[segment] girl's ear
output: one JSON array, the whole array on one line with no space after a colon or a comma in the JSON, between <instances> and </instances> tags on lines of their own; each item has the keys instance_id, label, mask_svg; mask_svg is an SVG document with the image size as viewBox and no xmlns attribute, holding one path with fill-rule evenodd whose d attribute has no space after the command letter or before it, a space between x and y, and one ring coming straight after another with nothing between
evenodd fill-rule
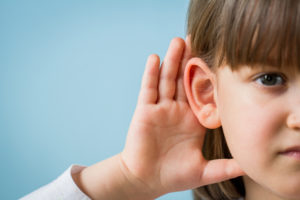
<instances>
[{"instance_id":1,"label":"girl's ear","mask_svg":"<svg viewBox=\"0 0 300 200\"><path fill-rule=\"evenodd\" d=\"M202 59L197 57L193 57L187 62L184 74L184 84L186 95L192 110L199 121L204 127L211 129L215 129L221 126L221 122L219 116L216 101L215 102L216 97L217 85L216 80L216 76Z\"/></svg>"}]
</instances>

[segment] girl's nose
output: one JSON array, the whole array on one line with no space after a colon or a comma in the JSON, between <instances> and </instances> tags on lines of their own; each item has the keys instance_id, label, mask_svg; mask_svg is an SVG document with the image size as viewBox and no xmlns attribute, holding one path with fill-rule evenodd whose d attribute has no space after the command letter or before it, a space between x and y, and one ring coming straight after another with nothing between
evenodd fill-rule
<instances>
[{"instance_id":1,"label":"girl's nose","mask_svg":"<svg viewBox=\"0 0 300 200\"><path fill-rule=\"evenodd\" d=\"M295 112L289 115L289 117L287 119L287 126L292 129L300 130L300 112L298 108L298 112Z\"/></svg>"},{"instance_id":2,"label":"girl's nose","mask_svg":"<svg viewBox=\"0 0 300 200\"><path fill-rule=\"evenodd\" d=\"M297 79L297 83L293 84L291 85L293 85L290 90L290 94L289 96L290 98L288 104L290 106L289 109L289 115L286 122L288 128L300 131L300 92L300 73Z\"/></svg>"}]
</instances>

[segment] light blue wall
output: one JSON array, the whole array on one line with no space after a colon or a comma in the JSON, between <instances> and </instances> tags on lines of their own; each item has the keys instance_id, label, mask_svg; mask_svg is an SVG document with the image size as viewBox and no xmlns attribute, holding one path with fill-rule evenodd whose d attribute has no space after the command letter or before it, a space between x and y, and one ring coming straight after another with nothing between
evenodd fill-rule
<instances>
[{"instance_id":1,"label":"light blue wall","mask_svg":"<svg viewBox=\"0 0 300 200\"><path fill-rule=\"evenodd\" d=\"M150 1L118 0L53 0L49 1L31 0L24 1L10 0L0 0L0 7L0 156L1 160L0 169L1 173L0 184L1 190L0 199L16 199L49 182L57 177L73 163L85 165L90 165L119 153L123 148L128 128L135 106L146 59L149 54L156 53L163 57L172 38L177 36L185 37L185 23L188 0L154 0ZM191 199L190 191L171 194L158 198L162 200Z\"/></svg>"}]
</instances>

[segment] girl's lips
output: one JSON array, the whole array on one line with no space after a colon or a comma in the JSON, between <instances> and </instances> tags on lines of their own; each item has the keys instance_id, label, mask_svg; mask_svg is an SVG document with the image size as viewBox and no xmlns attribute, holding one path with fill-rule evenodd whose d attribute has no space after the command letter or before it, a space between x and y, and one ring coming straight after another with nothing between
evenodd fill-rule
<instances>
[{"instance_id":1,"label":"girl's lips","mask_svg":"<svg viewBox=\"0 0 300 200\"><path fill-rule=\"evenodd\" d=\"M300 161L300 151L289 151L291 152L282 153L282 155L289 156L289 157L294 158Z\"/></svg>"},{"instance_id":2,"label":"girl's lips","mask_svg":"<svg viewBox=\"0 0 300 200\"><path fill-rule=\"evenodd\" d=\"M282 152L280 154L294 158L298 160L300 160L300 146L295 146L288 148Z\"/></svg>"}]
</instances>

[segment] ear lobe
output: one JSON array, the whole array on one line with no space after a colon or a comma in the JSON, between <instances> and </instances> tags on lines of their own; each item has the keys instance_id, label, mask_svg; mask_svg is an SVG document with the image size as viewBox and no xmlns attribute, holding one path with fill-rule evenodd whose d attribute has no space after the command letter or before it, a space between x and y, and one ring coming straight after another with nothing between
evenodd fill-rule
<instances>
[{"instance_id":1,"label":"ear lobe","mask_svg":"<svg viewBox=\"0 0 300 200\"><path fill-rule=\"evenodd\" d=\"M184 77L184 85L186 94L191 108L201 124L207 128L211 129L215 129L221 126L221 124L218 112L217 106L215 102L214 91L216 88L215 75L201 58L195 57L190 59L187 63L185 70Z\"/></svg>"}]
</instances>

